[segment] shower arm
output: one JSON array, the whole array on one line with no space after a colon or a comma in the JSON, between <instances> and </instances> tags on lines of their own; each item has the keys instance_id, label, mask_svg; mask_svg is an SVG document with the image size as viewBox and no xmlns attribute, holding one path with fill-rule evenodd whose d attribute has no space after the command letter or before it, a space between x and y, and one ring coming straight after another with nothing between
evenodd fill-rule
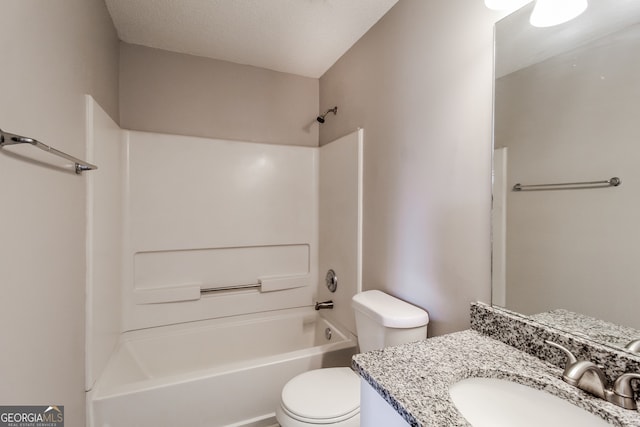
<instances>
[{"instance_id":1,"label":"shower arm","mask_svg":"<svg viewBox=\"0 0 640 427\"><path fill-rule=\"evenodd\" d=\"M326 115L333 111L334 115L337 115L337 111L338 107L336 106L335 106L332 108L327 110L324 114L317 116L316 120L321 124L325 122L325 119Z\"/></svg>"},{"instance_id":2,"label":"shower arm","mask_svg":"<svg viewBox=\"0 0 640 427\"><path fill-rule=\"evenodd\" d=\"M338 107L337 106L333 106L335 107L329 109L323 114L320 116L323 118L328 114L333 111L334 115L337 115L337 111Z\"/></svg>"}]
</instances>

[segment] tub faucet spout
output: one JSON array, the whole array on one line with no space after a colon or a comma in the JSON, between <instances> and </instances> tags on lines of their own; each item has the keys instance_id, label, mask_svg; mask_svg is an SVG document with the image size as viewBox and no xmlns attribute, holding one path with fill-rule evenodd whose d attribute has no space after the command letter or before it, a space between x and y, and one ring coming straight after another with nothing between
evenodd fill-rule
<instances>
[{"instance_id":1,"label":"tub faucet spout","mask_svg":"<svg viewBox=\"0 0 640 427\"><path fill-rule=\"evenodd\" d=\"M315 310L326 309L333 309L333 307L334 305L332 300L328 300L330 301L320 302L316 302L315 305Z\"/></svg>"}]
</instances>

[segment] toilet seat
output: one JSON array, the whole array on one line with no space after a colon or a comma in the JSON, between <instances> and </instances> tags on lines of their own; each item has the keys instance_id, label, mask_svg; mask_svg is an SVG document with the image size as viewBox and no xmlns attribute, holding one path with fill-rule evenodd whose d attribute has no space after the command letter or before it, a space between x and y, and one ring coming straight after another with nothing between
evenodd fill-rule
<instances>
[{"instance_id":1,"label":"toilet seat","mask_svg":"<svg viewBox=\"0 0 640 427\"><path fill-rule=\"evenodd\" d=\"M293 419L306 424L336 424L359 415L360 405L359 378L349 367L319 369L306 372L295 377L286 384L282 391L281 402L281 408L284 414Z\"/></svg>"}]
</instances>

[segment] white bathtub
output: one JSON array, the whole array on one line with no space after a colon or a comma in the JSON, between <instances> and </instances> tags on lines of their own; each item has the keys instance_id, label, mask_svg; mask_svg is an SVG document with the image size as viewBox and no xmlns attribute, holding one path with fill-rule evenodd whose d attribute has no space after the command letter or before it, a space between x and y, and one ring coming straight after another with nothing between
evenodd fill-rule
<instances>
[{"instance_id":1,"label":"white bathtub","mask_svg":"<svg viewBox=\"0 0 640 427\"><path fill-rule=\"evenodd\" d=\"M292 377L307 370L332 366L348 366L356 348L355 338L347 332L341 331L311 308L300 308L168 326L132 332L123 334L119 345L89 396L89 417L92 427L169 427L266 426L275 424L274 414L283 385ZM331 338L327 339L324 332L328 327L331 331Z\"/></svg>"}]
</instances>

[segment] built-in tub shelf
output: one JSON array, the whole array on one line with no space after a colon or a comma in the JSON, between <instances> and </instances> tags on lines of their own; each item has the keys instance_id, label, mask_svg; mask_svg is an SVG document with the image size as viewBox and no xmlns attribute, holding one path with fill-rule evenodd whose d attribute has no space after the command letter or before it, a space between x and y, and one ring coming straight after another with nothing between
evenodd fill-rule
<instances>
[{"instance_id":1,"label":"built-in tub shelf","mask_svg":"<svg viewBox=\"0 0 640 427\"><path fill-rule=\"evenodd\" d=\"M208 286L198 283L189 283L173 286L159 287L140 290L135 290L134 294L136 304L155 304L198 300L204 295L227 291L237 291L254 289L261 292L270 292L296 288L307 286L311 283L311 277L308 273L307 275L282 276L275 276L259 278L255 284L220 286Z\"/></svg>"},{"instance_id":2,"label":"built-in tub shelf","mask_svg":"<svg viewBox=\"0 0 640 427\"><path fill-rule=\"evenodd\" d=\"M252 290L263 293L303 287L311 285L310 262L310 246L306 244L280 244L233 247L137 252L134 256L134 297L136 305L166 303L199 300L202 296L223 292Z\"/></svg>"}]
</instances>

